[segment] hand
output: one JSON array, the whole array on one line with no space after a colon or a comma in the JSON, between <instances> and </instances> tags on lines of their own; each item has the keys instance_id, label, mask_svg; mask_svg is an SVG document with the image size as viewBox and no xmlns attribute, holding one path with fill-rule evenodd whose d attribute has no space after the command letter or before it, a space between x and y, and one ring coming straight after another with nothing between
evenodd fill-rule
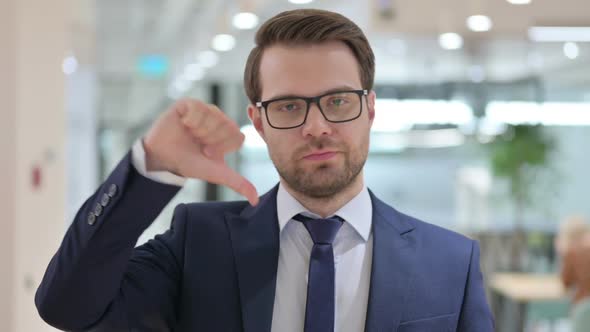
<instances>
[{"instance_id":1,"label":"hand","mask_svg":"<svg viewBox=\"0 0 590 332\"><path fill-rule=\"evenodd\" d=\"M146 153L146 166L148 171L168 171L184 177L194 178L226 186L247 198L251 205L258 204L258 194L252 183L229 167L224 160L224 155L238 150L243 144L245 137L240 131L238 125L227 116L218 108L193 99L184 99L176 102L163 114L154 123L144 138L143 142Z\"/></svg>"}]
</instances>

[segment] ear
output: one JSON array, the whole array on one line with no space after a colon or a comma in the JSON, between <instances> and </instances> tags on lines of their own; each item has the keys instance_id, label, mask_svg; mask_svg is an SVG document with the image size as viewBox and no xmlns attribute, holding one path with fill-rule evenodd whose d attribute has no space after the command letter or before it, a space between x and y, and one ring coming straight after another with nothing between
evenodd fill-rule
<instances>
[{"instance_id":1,"label":"ear","mask_svg":"<svg viewBox=\"0 0 590 332\"><path fill-rule=\"evenodd\" d=\"M248 109L248 116L252 124L255 128L263 140L266 142L266 138L265 136L261 109L260 109L255 106L251 104L249 104Z\"/></svg>"},{"instance_id":2,"label":"ear","mask_svg":"<svg viewBox=\"0 0 590 332\"><path fill-rule=\"evenodd\" d=\"M375 109L376 93L372 89L367 96L367 103L369 118L370 122L370 126L372 126L375 116Z\"/></svg>"}]
</instances>

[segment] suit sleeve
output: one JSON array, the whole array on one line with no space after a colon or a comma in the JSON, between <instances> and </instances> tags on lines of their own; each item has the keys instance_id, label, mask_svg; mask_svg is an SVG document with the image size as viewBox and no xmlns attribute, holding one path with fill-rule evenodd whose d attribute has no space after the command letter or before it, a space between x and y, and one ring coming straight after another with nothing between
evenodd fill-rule
<instances>
[{"instance_id":1,"label":"suit sleeve","mask_svg":"<svg viewBox=\"0 0 590 332\"><path fill-rule=\"evenodd\" d=\"M180 189L180 187L158 183L138 174L131 163L131 154L128 154L92 196L81 207L66 234L57 252L51 260L35 297L35 302L40 315L47 323L59 329L75 331L88 330L94 331L169 330L163 327L172 325L183 260L184 234L184 209L182 205L176 208L172 227L169 231L144 245L133 249L139 237Z\"/></svg>"},{"instance_id":2,"label":"suit sleeve","mask_svg":"<svg viewBox=\"0 0 590 332\"><path fill-rule=\"evenodd\" d=\"M474 331L483 332L494 332L494 319L488 304L486 298L482 274L480 268L480 264L479 260L480 254L479 246L476 241L472 241L472 249L469 269L459 321L458 327L457 331L464 332L470 332Z\"/></svg>"}]
</instances>

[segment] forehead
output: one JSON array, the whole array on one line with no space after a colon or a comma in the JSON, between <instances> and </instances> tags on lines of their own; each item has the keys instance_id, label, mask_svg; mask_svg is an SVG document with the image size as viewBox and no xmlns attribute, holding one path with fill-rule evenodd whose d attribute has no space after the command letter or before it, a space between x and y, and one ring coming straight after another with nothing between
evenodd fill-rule
<instances>
[{"instance_id":1,"label":"forehead","mask_svg":"<svg viewBox=\"0 0 590 332\"><path fill-rule=\"evenodd\" d=\"M352 89L362 89L358 62L350 48L342 42L334 41L317 44L299 45L295 46L280 44L274 45L266 49L263 54L260 65L260 80L262 91L262 101L281 95L290 94L305 96L313 96L338 87L348 87Z\"/></svg>"}]
</instances>

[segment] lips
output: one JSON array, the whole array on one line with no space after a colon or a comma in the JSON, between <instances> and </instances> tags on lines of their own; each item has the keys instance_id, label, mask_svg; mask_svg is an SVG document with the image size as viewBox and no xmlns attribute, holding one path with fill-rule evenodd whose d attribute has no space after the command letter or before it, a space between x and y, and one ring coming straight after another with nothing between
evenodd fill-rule
<instances>
[{"instance_id":1,"label":"lips","mask_svg":"<svg viewBox=\"0 0 590 332\"><path fill-rule=\"evenodd\" d=\"M313 160L317 161L328 160L332 158L336 155L337 152L333 151L317 151L319 152L314 152L304 156L304 159L309 160Z\"/></svg>"}]
</instances>

